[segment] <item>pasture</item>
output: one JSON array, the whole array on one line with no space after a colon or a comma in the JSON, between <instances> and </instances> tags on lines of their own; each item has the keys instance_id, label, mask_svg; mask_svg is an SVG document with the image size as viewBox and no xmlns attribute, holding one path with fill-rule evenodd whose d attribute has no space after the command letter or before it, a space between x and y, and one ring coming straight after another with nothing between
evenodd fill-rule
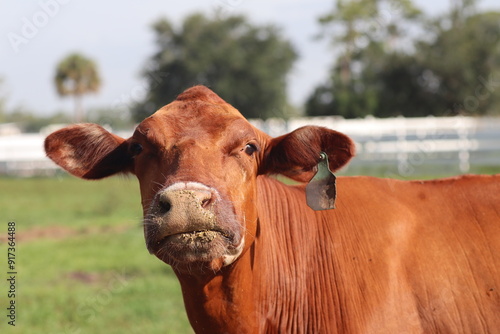
<instances>
[{"instance_id":1,"label":"pasture","mask_svg":"<svg viewBox=\"0 0 500 334\"><path fill-rule=\"evenodd\" d=\"M145 246L141 224L142 211L137 180L132 177L114 177L101 181L85 181L65 176L60 178L0 179L0 260L2 279L0 285L1 333L165 333L192 333L185 312L178 281L170 268L148 253ZM5 278L7 271L7 224L10 220L16 222L16 268L18 273L16 285L16 327L7 325L6 311L8 286ZM487 173L500 172L498 168L480 170ZM430 174L415 176L415 178L433 178Z\"/></svg>"},{"instance_id":2,"label":"pasture","mask_svg":"<svg viewBox=\"0 0 500 334\"><path fill-rule=\"evenodd\" d=\"M115 177L101 182L88 182L68 177L56 179L0 179L0 214L1 218L0 245L2 281L0 285L0 305L2 310L0 333L192 333L185 313L178 281L169 267L147 253L140 223L142 214L137 181L132 178ZM7 304L6 260L7 248L6 244L7 224L10 220L16 222L16 327L7 324L6 310Z\"/></svg>"}]
</instances>

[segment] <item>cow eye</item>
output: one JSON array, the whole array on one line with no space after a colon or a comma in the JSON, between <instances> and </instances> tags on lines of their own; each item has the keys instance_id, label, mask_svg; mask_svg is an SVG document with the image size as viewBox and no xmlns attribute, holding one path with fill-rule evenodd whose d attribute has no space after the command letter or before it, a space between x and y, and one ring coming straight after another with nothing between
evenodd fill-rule
<instances>
[{"instance_id":1,"label":"cow eye","mask_svg":"<svg viewBox=\"0 0 500 334\"><path fill-rule=\"evenodd\" d=\"M256 145L252 144L247 144L244 149L244 152L248 155L250 156L257 151L257 149Z\"/></svg>"},{"instance_id":2,"label":"cow eye","mask_svg":"<svg viewBox=\"0 0 500 334\"><path fill-rule=\"evenodd\" d=\"M141 144L137 143L132 143L129 148L129 151L132 156L135 156L139 154L143 151L143 148Z\"/></svg>"}]
</instances>

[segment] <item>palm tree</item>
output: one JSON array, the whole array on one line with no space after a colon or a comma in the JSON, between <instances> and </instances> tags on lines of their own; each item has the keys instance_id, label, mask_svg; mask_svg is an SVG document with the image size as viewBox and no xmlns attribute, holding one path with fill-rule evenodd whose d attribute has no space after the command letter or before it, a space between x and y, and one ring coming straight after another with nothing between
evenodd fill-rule
<instances>
[{"instance_id":1,"label":"palm tree","mask_svg":"<svg viewBox=\"0 0 500 334\"><path fill-rule=\"evenodd\" d=\"M61 96L73 95L75 102L75 121L80 123L83 119L82 96L85 94L98 91L100 87L101 83L96 64L91 60L82 55L77 53L73 53L66 57L57 65L55 78L55 83L58 94Z\"/></svg>"}]
</instances>

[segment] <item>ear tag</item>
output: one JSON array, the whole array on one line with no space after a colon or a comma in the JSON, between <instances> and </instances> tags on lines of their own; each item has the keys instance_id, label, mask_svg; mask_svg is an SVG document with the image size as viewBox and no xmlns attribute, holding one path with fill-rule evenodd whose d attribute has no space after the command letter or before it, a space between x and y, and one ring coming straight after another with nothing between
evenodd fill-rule
<instances>
[{"instance_id":1,"label":"ear tag","mask_svg":"<svg viewBox=\"0 0 500 334\"><path fill-rule=\"evenodd\" d=\"M317 166L317 171L306 187L306 197L307 205L312 209L317 211L322 210L335 209L336 189L336 176L331 171L329 167L328 158L327 154L324 152L320 152L320 160Z\"/></svg>"}]
</instances>

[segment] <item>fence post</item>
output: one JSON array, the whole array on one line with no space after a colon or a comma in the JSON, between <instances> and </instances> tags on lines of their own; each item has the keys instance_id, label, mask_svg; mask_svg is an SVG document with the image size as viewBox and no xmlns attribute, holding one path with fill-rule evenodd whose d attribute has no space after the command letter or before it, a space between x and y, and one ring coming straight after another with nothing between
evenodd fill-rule
<instances>
[{"instance_id":1,"label":"fence post","mask_svg":"<svg viewBox=\"0 0 500 334\"><path fill-rule=\"evenodd\" d=\"M396 122L397 126L396 132L397 138L396 146L397 150L398 171L400 175L407 176L412 173L410 166L408 162L408 154L407 131L407 125L404 117L398 117Z\"/></svg>"},{"instance_id":2,"label":"fence post","mask_svg":"<svg viewBox=\"0 0 500 334\"><path fill-rule=\"evenodd\" d=\"M458 123L457 131L458 137L459 146L458 150L459 168L462 173L467 173L470 169L470 153L469 151L471 147L471 142L469 138L469 130L466 120L463 116L458 116L459 118L457 119Z\"/></svg>"}]
</instances>

